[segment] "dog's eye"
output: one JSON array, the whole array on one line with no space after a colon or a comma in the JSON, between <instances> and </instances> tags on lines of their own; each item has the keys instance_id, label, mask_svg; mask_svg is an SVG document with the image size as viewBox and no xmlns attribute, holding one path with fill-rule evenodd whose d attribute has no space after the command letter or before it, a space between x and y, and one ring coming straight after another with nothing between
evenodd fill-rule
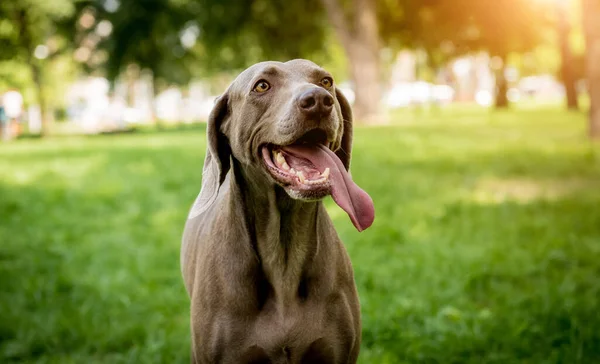
<instances>
[{"instance_id":1,"label":"dog's eye","mask_svg":"<svg viewBox=\"0 0 600 364\"><path fill-rule=\"evenodd\" d=\"M263 80L259 80L255 85L253 89L256 92L262 93L265 92L270 89L271 86L270 85L267 81Z\"/></svg>"},{"instance_id":2,"label":"dog's eye","mask_svg":"<svg viewBox=\"0 0 600 364\"><path fill-rule=\"evenodd\" d=\"M321 83L322 86L328 89L329 88L333 85L333 79L329 77L326 77L322 79L320 83Z\"/></svg>"}]
</instances>

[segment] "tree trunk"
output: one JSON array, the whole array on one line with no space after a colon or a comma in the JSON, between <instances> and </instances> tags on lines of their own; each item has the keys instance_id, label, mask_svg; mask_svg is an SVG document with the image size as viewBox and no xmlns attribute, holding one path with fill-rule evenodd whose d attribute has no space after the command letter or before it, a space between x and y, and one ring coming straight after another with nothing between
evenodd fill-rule
<instances>
[{"instance_id":1,"label":"tree trunk","mask_svg":"<svg viewBox=\"0 0 600 364\"><path fill-rule=\"evenodd\" d=\"M584 25L584 29L586 40L586 62L587 84L591 103L589 117L589 134L591 139L600 140L600 20L600 0L582 0L582 4Z\"/></svg>"},{"instance_id":2,"label":"tree trunk","mask_svg":"<svg viewBox=\"0 0 600 364\"><path fill-rule=\"evenodd\" d=\"M496 71L496 86L495 107L498 109L503 108L507 108L509 105L509 101L507 97L508 85L505 74L506 72L506 59L504 56L502 59L502 65L499 70Z\"/></svg>"},{"instance_id":3,"label":"tree trunk","mask_svg":"<svg viewBox=\"0 0 600 364\"><path fill-rule=\"evenodd\" d=\"M158 125L158 121L156 109L156 102L158 94L159 94L158 79L155 75L157 73L153 72L152 73L152 90L151 95L152 99L150 105L151 103L151 123L156 126Z\"/></svg>"},{"instance_id":4,"label":"tree trunk","mask_svg":"<svg viewBox=\"0 0 600 364\"><path fill-rule=\"evenodd\" d=\"M578 105L577 92L575 86L575 82L573 68L573 59L569 43L569 36L571 29L568 17L568 9L564 2L557 2L556 6L558 21L558 28L561 57L561 76L563 84L565 88L566 96L567 108L571 110L578 110Z\"/></svg>"},{"instance_id":5,"label":"tree trunk","mask_svg":"<svg viewBox=\"0 0 600 364\"><path fill-rule=\"evenodd\" d=\"M26 9L21 9L18 14L18 20L20 35L20 39L24 48L27 50L27 61L30 67L33 81L35 85L37 100L39 103L41 122L42 125L41 130L41 136L44 136L48 134L50 127L50 121L48 118L43 90L42 68L39 61L33 57L35 44L34 43L29 25L29 14Z\"/></svg>"},{"instance_id":6,"label":"tree trunk","mask_svg":"<svg viewBox=\"0 0 600 364\"><path fill-rule=\"evenodd\" d=\"M48 115L46 102L43 90L42 71L41 67L34 60L30 60L30 66L32 74L33 81L35 85L36 98L39 104L40 113L41 121L41 136L47 136L50 132L51 127L51 123Z\"/></svg>"},{"instance_id":7,"label":"tree trunk","mask_svg":"<svg viewBox=\"0 0 600 364\"><path fill-rule=\"evenodd\" d=\"M128 73L127 84L127 106L131 108L135 108L136 104L136 79L133 75L129 74Z\"/></svg>"},{"instance_id":8,"label":"tree trunk","mask_svg":"<svg viewBox=\"0 0 600 364\"><path fill-rule=\"evenodd\" d=\"M374 0L353 0L354 10L353 28L350 26L344 15L344 11L337 0L322 0L330 21L333 25L336 33L340 40L349 62L351 76L353 83L355 95L355 101L353 107L355 119L359 122L366 123L378 122L380 97L380 89L379 78L380 74L379 53L379 39L376 12L376 5Z\"/></svg>"}]
</instances>

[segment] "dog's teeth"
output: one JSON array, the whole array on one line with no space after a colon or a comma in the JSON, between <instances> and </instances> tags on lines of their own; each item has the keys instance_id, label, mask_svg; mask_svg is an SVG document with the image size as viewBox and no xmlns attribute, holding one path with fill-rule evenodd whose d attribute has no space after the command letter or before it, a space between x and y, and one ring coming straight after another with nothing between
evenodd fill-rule
<instances>
[{"instance_id":1,"label":"dog's teeth","mask_svg":"<svg viewBox=\"0 0 600 364\"><path fill-rule=\"evenodd\" d=\"M277 152L276 155L276 162L280 165L281 165L286 162L285 158L283 156L280 152Z\"/></svg>"},{"instance_id":2,"label":"dog's teeth","mask_svg":"<svg viewBox=\"0 0 600 364\"><path fill-rule=\"evenodd\" d=\"M330 172L330 168L326 168L323 172L322 174L321 174L324 179L328 179Z\"/></svg>"},{"instance_id":3,"label":"dog's teeth","mask_svg":"<svg viewBox=\"0 0 600 364\"><path fill-rule=\"evenodd\" d=\"M306 183L306 179L302 172L303 171L297 171L296 174L298 177L301 183L305 184Z\"/></svg>"},{"instance_id":4,"label":"dog's teeth","mask_svg":"<svg viewBox=\"0 0 600 364\"><path fill-rule=\"evenodd\" d=\"M282 164L282 168L287 171L291 170L290 169L290 167L285 160L284 160Z\"/></svg>"},{"instance_id":5,"label":"dog's teeth","mask_svg":"<svg viewBox=\"0 0 600 364\"><path fill-rule=\"evenodd\" d=\"M289 172L291 173L289 174L296 175L296 170L295 170L292 168L290 168Z\"/></svg>"}]
</instances>

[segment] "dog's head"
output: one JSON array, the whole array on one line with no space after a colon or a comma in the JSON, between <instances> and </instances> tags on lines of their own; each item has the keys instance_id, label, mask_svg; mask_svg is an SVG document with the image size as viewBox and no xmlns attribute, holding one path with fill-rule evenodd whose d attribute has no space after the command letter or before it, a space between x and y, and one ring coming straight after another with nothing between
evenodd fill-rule
<instances>
[{"instance_id":1,"label":"dog's head","mask_svg":"<svg viewBox=\"0 0 600 364\"><path fill-rule=\"evenodd\" d=\"M292 198L300 200L317 200L331 194L336 202L347 211L356 227L361 230L371 225L374 217L373 205L369 196L352 182L349 172L352 138L352 113L349 103L336 86L332 75L312 62L305 60L293 60L285 63L275 62L264 62L253 65L238 76L223 95L218 98L210 115L207 128L208 148L203 175L203 185L201 195L205 209L213 202L230 166L231 156L245 168L257 170L267 184L281 186Z\"/></svg>"}]
</instances>

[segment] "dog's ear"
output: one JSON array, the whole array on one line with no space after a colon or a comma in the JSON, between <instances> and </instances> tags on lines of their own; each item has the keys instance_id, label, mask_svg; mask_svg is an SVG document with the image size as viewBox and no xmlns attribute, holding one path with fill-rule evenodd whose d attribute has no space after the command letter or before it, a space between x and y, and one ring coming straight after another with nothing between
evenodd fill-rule
<instances>
[{"instance_id":1,"label":"dog's ear","mask_svg":"<svg viewBox=\"0 0 600 364\"><path fill-rule=\"evenodd\" d=\"M346 98L340 90L336 87L335 94L338 102L340 106L343 120L343 134L341 142L340 147L336 152L336 154L340 159L343 163L346 169L349 170L350 166L352 144L353 132L353 118L351 106Z\"/></svg>"},{"instance_id":2,"label":"dog's ear","mask_svg":"<svg viewBox=\"0 0 600 364\"><path fill-rule=\"evenodd\" d=\"M188 219L194 218L208 209L215 202L219 188L224 181L227 174L230 168L230 160L231 150L227 139L219 129L223 121L228 115L228 94L226 93L215 100L215 104L209 116L207 124L207 147L202 176L202 185L201 190L189 214Z\"/></svg>"}]
</instances>

